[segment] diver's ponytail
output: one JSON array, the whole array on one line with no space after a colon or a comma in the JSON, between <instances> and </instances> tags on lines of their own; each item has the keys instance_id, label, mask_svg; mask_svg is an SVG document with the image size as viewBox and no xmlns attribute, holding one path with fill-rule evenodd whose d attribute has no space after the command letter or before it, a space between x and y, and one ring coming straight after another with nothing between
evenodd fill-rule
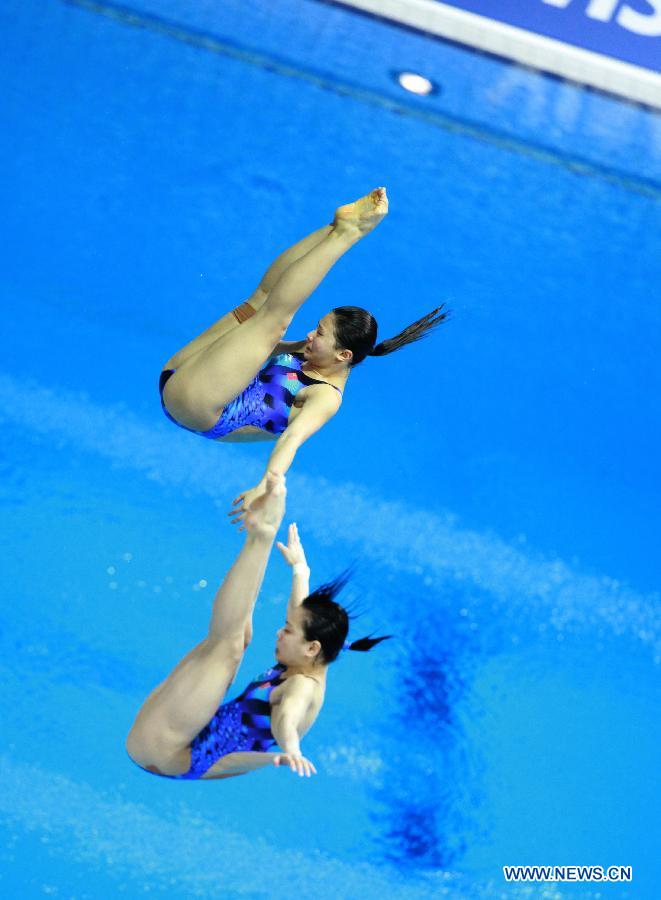
<instances>
[{"instance_id":1,"label":"diver's ponytail","mask_svg":"<svg viewBox=\"0 0 661 900\"><path fill-rule=\"evenodd\" d=\"M338 350L350 349L353 357L348 364L352 367L360 363L368 356L384 356L393 352L424 337L435 327L447 319L450 314L443 304L406 328L393 338L377 343L377 321L366 309L350 306L333 308L335 341Z\"/></svg>"},{"instance_id":2,"label":"diver's ponytail","mask_svg":"<svg viewBox=\"0 0 661 900\"><path fill-rule=\"evenodd\" d=\"M397 335L378 344L367 354L371 356L385 356L421 339L429 334L431 330L449 318L449 310L444 310L445 303L440 306L410 325Z\"/></svg>"},{"instance_id":3,"label":"diver's ponytail","mask_svg":"<svg viewBox=\"0 0 661 900\"><path fill-rule=\"evenodd\" d=\"M349 568L331 581L321 586L304 598L301 605L304 614L302 626L305 641L318 641L321 647L320 652L325 663L332 663L342 651L351 650L366 652L381 642L392 637L391 635L375 638L371 635L351 642L347 640L349 628L349 614L346 609L336 602L335 597L348 582L351 570Z\"/></svg>"},{"instance_id":4,"label":"diver's ponytail","mask_svg":"<svg viewBox=\"0 0 661 900\"><path fill-rule=\"evenodd\" d=\"M391 639L393 635L389 635L377 638L367 637L350 642L346 641L342 649L345 651L349 650L366 652L370 650L375 646L384 640Z\"/></svg>"}]
</instances>

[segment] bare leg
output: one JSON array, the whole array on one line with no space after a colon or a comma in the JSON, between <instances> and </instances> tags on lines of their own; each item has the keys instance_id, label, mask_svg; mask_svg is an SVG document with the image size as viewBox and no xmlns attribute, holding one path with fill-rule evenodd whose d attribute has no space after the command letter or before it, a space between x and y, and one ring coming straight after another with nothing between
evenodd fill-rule
<instances>
[{"instance_id":1,"label":"bare leg","mask_svg":"<svg viewBox=\"0 0 661 900\"><path fill-rule=\"evenodd\" d=\"M143 705L129 734L126 745L130 756L142 766L155 765L165 774L176 774L187 769L189 758L188 748L191 741L212 718L234 678L241 662L246 645L246 636L252 633L252 614L275 536L284 514L286 493L284 478L269 475L266 491L253 505L246 521L248 534L242 550L216 594L207 637L180 662L164 682L151 693Z\"/></svg>"},{"instance_id":2,"label":"bare leg","mask_svg":"<svg viewBox=\"0 0 661 900\"><path fill-rule=\"evenodd\" d=\"M304 255L326 237L334 225L327 225L302 239L279 255L267 270L258 287L246 302L256 311L262 307L269 293L287 267ZM168 360L164 367L166 369L176 369L185 361L211 344L218 338L239 325L234 313L230 312L224 315L212 325Z\"/></svg>"},{"instance_id":3,"label":"bare leg","mask_svg":"<svg viewBox=\"0 0 661 900\"><path fill-rule=\"evenodd\" d=\"M314 247L327 237L332 230L334 226L330 224L322 227L304 238L278 256L271 265L260 282L259 290L268 296L286 269L293 263L306 254Z\"/></svg>"},{"instance_id":4,"label":"bare leg","mask_svg":"<svg viewBox=\"0 0 661 900\"><path fill-rule=\"evenodd\" d=\"M185 361L166 385L164 397L169 412L182 424L197 430L206 430L215 423L224 406L247 386L283 335L296 312L342 255L378 224L388 211L385 189L377 189L355 203L337 209L335 225L321 241L284 270L260 309L238 329L234 329L221 336L199 353Z\"/></svg>"}]
</instances>

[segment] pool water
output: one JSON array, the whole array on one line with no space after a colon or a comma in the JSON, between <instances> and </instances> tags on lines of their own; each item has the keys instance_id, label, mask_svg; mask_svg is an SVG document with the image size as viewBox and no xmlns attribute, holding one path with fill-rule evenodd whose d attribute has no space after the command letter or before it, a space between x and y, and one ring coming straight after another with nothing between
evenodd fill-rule
<instances>
[{"instance_id":1,"label":"pool water","mask_svg":"<svg viewBox=\"0 0 661 900\"><path fill-rule=\"evenodd\" d=\"M661 146L660 116L325 3L218 4L155 0L132 4L12 1L1 12L7 64L0 147L8 210L2 262L5 334L0 382L3 429L2 708L0 887L4 896L331 897L656 897L658 868L659 625L658 586L659 369L657 360ZM444 301L453 318L427 340L385 359L369 360L351 375L341 413L299 452L289 480L287 521L297 521L317 584L356 562L346 600L363 611L350 634L394 633L395 637L362 658L350 653L332 668L325 710L303 745L320 776L304 781L272 770L213 784L173 783L146 776L126 758L123 741L143 698L204 633L215 588L242 544L224 515L233 497L261 476L266 447L215 445L173 427L161 414L156 387L161 364L183 343L252 292L270 261L285 247L331 219L334 207L387 184L392 211L381 227L339 262L295 319L289 336L299 338L332 306L352 303L371 308L385 338ZM274 633L285 620L288 568L274 556L257 609L255 634L236 686L271 664ZM633 865L632 884L507 885L502 865ZM443 87L428 100L410 98L393 82L391 71L417 66Z\"/></svg>"}]
</instances>

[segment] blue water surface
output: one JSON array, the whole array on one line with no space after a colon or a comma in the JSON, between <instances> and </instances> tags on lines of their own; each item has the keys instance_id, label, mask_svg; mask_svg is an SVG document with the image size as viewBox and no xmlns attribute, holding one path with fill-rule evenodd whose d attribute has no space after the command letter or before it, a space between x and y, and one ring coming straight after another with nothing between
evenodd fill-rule
<instances>
[{"instance_id":1,"label":"blue water surface","mask_svg":"<svg viewBox=\"0 0 661 900\"><path fill-rule=\"evenodd\" d=\"M3 546L0 675L3 691L0 887L4 896L329 897L656 897L658 889L658 668L661 656L658 604L659 332L661 129L658 115L324 3L184 4L177 0L142 0L130 7L91 2L9 0L0 12L6 53L0 160L8 208L1 267L5 332L1 373ZM432 338L387 358L368 360L350 377L341 413L299 452L289 479L288 521L297 520L317 583L357 563L346 599L363 612L351 634L392 633L397 637L367 655L347 654L331 669L326 707L303 747L320 772L309 781L271 770L218 783L175 783L147 776L127 759L123 740L144 697L204 634L215 588L242 544L224 515L233 497L261 477L267 448L209 443L172 426L161 414L156 388L160 367L177 348L253 291L271 260L288 245L330 220L335 208L381 183L388 187L392 211L380 228L341 260L294 320L289 336L299 338L335 304L365 305L378 317L381 339L445 301L454 315ZM284 621L289 571L274 557L255 615L256 630L236 686L271 664L275 631ZM633 865L633 883L507 885L503 864ZM443 87L427 100L404 95L391 73L416 66Z\"/></svg>"}]
</instances>

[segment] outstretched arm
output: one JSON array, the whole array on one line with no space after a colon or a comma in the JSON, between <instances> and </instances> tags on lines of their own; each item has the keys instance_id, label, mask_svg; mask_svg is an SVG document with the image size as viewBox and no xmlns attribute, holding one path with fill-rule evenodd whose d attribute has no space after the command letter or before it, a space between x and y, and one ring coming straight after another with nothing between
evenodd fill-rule
<instances>
[{"instance_id":1,"label":"outstretched arm","mask_svg":"<svg viewBox=\"0 0 661 900\"><path fill-rule=\"evenodd\" d=\"M279 752L278 753L257 751L238 751L227 754L218 761L213 768L213 773L202 776L210 779L245 774L272 765L276 766L289 765L292 771L304 774L299 769L298 761L288 754ZM316 770L312 763L306 760L309 769L316 774ZM306 774L311 774L306 768Z\"/></svg>"},{"instance_id":2,"label":"outstretched arm","mask_svg":"<svg viewBox=\"0 0 661 900\"><path fill-rule=\"evenodd\" d=\"M301 410L293 421L285 430L277 441L267 464L267 470L282 474L286 473L290 467L297 451L305 441L324 426L335 414L339 408L340 402L336 392L326 386L316 387L307 398Z\"/></svg>"},{"instance_id":3,"label":"outstretched arm","mask_svg":"<svg viewBox=\"0 0 661 900\"><path fill-rule=\"evenodd\" d=\"M228 513L234 525L242 521L251 502L264 491L267 473L283 474L288 471L300 446L312 435L326 424L338 410L341 402L332 390L319 385L308 397L295 419L285 430L277 441L268 461L265 473L258 485L238 495L232 503L233 509Z\"/></svg>"},{"instance_id":4,"label":"outstretched arm","mask_svg":"<svg viewBox=\"0 0 661 900\"><path fill-rule=\"evenodd\" d=\"M288 542L286 546L278 541L277 546L288 564L292 567L292 584L287 613L288 618L296 607L300 606L309 593L310 571L299 536L296 523L291 523L288 530Z\"/></svg>"},{"instance_id":5,"label":"outstretched arm","mask_svg":"<svg viewBox=\"0 0 661 900\"><path fill-rule=\"evenodd\" d=\"M271 714L271 731L278 744L290 761L290 766L298 771L299 775L310 775L312 771L317 773L311 762L302 756L300 748L301 731L304 720L314 696L314 686L311 679L302 674L297 674L287 678L282 698L278 704L272 707Z\"/></svg>"}]
</instances>

